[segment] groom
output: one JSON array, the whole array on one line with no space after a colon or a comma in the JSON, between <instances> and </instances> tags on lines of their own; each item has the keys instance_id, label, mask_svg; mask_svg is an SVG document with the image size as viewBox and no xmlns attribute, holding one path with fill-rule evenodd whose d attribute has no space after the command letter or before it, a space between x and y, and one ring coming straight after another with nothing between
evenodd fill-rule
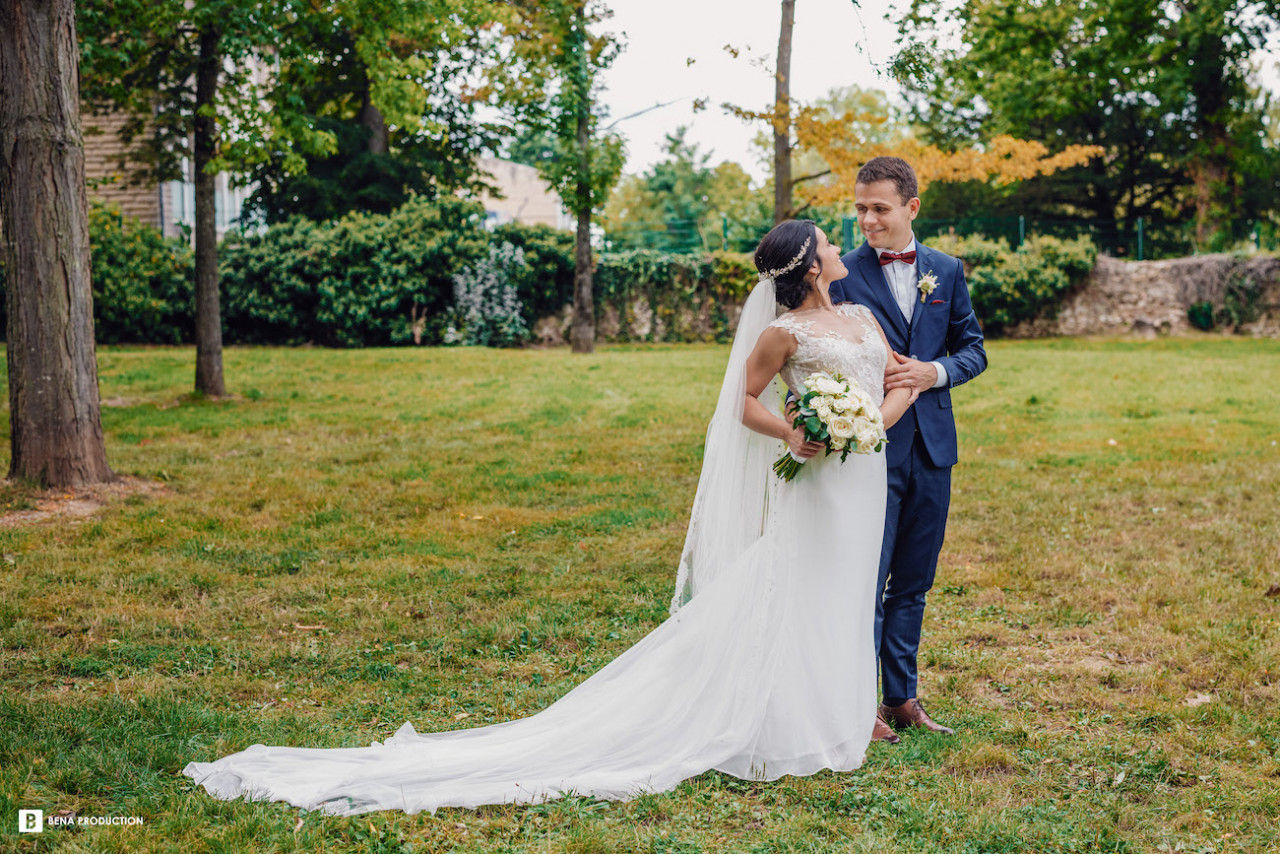
<instances>
[{"instance_id":1,"label":"groom","mask_svg":"<svg viewBox=\"0 0 1280 854\"><path fill-rule=\"evenodd\" d=\"M957 461L957 444L950 389L976 377L987 365L982 331L972 309L962 265L957 259L916 243L912 226L921 206L915 172L907 162L897 157L875 157L858 170L855 187L856 212L865 243L842 258L850 274L830 286L831 301L866 304L880 323L894 353L885 373L885 390L913 386L921 391L918 400L887 433L888 503L879 574L875 633L883 694L874 737L891 743L900 740L889 726L919 728L950 734L954 731L931 720L917 697L917 657L926 595L933 583L948 512L951 468Z\"/></svg>"}]
</instances>

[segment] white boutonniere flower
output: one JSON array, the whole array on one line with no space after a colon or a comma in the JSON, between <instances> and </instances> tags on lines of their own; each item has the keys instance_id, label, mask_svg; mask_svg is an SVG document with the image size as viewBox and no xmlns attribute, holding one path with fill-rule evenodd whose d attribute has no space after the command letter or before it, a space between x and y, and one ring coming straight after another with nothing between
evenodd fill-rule
<instances>
[{"instance_id":1,"label":"white boutonniere flower","mask_svg":"<svg viewBox=\"0 0 1280 854\"><path fill-rule=\"evenodd\" d=\"M936 276L932 270L919 278L918 286L921 293L920 302L923 303L928 296L937 288L939 283Z\"/></svg>"}]
</instances>

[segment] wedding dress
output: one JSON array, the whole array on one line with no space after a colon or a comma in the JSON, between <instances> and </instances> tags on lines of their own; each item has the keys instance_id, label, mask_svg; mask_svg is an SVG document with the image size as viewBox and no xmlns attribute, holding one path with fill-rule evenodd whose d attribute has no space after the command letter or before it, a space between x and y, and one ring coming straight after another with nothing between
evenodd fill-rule
<instances>
[{"instance_id":1,"label":"wedding dress","mask_svg":"<svg viewBox=\"0 0 1280 854\"><path fill-rule=\"evenodd\" d=\"M328 749L257 745L210 763L192 762L182 771L219 799L282 800L302 808L342 815L389 809L406 811L540 801L572 793L616 801L665 790L712 768L750 781L859 768L875 721L877 677L873 645L874 598L885 510L886 482L884 454L814 457L791 482L780 482L767 467L786 447L767 439L764 469L734 473L737 493L754 490L765 498L754 511L726 513L722 503L696 500L672 615L643 639L546 709L525 719L459 731L420 734L407 722L385 742L367 747ZM780 374L793 390L815 369L844 374L881 402L886 350L866 307L840 306L834 311L791 312L770 322L791 332L799 346ZM723 564L708 574L706 555L696 559L694 541L717 543L726 528L741 524L751 531L744 549L714 549L709 562ZM756 337L736 343L722 404L737 394L737 423L721 427L744 432L732 364L743 365ZM708 480L715 425L713 421L698 499L715 494ZM751 296L774 314L772 283L765 293Z\"/></svg>"}]
</instances>

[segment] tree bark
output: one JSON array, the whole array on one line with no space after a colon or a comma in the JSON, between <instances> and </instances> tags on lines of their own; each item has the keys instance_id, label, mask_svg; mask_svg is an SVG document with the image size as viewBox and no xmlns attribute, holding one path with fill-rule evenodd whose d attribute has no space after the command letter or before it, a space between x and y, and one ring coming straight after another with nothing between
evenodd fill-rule
<instances>
[{"instance_id":1,"label":"tree bark","mask_svg":"<svg viewBox=\"0 0 1280 854\"><path fill-rule=\"evenodd\" d=\"M359 116L360 123L369 130L370 134L367 144L368 153L378 155L386 155L389 151L389 130L384 116L373 102L367 79Z\"/></svg>"},{"instance_id":2,"label":"tree bark","mask_svg":"<svg viewBox=\"0 0 1280 854\"><path fill-rule=\"evenodd\" d=\"M0 0L0 232L0 254L6 270L7 342L12 454L9 475L56 487L74 487L114 479L106 458L100 413L93 330L91 280L83 142L79 112L78 53L73 0Z\"/></svg>"},{"instance_id":3,"label":"tree bark","mask_svg":"<svg viewBox=\"0 0 1280 854\"><path fill-rule=\"evenodd\" d=\"M577 144L578 164L575 197L577 224L575 247L575 261L573 318L571 330L571 348L574 353L594 353L595 333L590 227L592 214L591 193L590 78L586 65L588 61L586 39L586 27L584 7L578 7L577 31L579 60L584 66L574 82L577 87Z\"/></svg>"},{"instance_id":4,"label":"tree bark","mask_svg":"<svg viewBox=\"0 0 1280 854\"><path fill-rule=\"evenodd\" d=\"M792 217L791 196L793 185L791 178L791 117L789 95L789 84L795 5L795 0L782 0L782 15L775 78L775 99L773 123L774 139L774 176L775 180L774 225Z\"/></svg>"},{"instance_id":5,"label":"tree bark","mask_svg":"<svg viewBox=\"0 0 1280 854\"><path fill-rule=\"evenodd\" d=\"M214 111L221 63L220 49L221 33L211 26L200 34L200 52L196 72L196 94L193 136L194 161L196 341L197 352L195 384L196 391L212 397L222 397L225 393L222 363L222 340L218 273L216 217L216 176L208 167L216 155L217 129Z\"/></svg>"}]
</instances>

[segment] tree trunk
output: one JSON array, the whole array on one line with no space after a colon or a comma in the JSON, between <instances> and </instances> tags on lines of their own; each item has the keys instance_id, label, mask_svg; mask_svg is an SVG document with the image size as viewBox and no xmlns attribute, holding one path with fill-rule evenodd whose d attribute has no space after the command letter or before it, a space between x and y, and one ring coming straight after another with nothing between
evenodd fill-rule
<instances>
[{"instance_id":1,"label":"tree trunk","mask_svg":"<svg viewBox=\"0 0 1280 854\"><path fill-rule=\"evenodd\" d=\"M791 197L793 185L791 177L791 118L789 96L789 84L795 5L795 0L782 0L782 16L775 77L775 99L773 123L774 139L774 176L775 180L774 225L792 217Z\"/></svg>"},{"instance_id":2,"label":"tree trunk","mask_svg":"<svg viewBox=\"0 0 1280 854\"><path fill-rule=\"evenodd\" d=\"M11 476L63 488L111 480L114 476L107 463L100 415L93 328L84 154L79 112L78 53L73 0L0 0L0 231L0 255L6 271L7 339L11 434Z\"/></svg>"},{"instance_id":3,"label":"tree trunk","mask_svg":"<svg viewBox=\"0 0 1280 854\"><path fill-rule=\"evenodd\" d=\"M384 116L372 101L369 84L366 78L366 84L359 116L360 123L369 130L370 134L367 144L367 150L370 154L381 155L389 154L389 130Z\"/></svg>"},{"instance_id":4,"label":"tree trunk","mask_svg":"<svg viewBox=\"0 0 1280 854\"><path fill-rule=\"evenodd\" d=\"M218 274L216 218L216 176L208 168L216 153L217 137L216 119L213 114L220 72L220 31L211 27L200 34L200 54L196 71L196 92L193 142L194 156L196 342L197 351L195 391L213 397L222 397L225 393L222 364L222 341Z\"/></svg>"},{"instance_id":5,"label":"tree trunk","mask_svg":"<svg viewBox=\"0 0 1280 854\"><path fill-rule=\"evenodd\" d=\"M579 40L577 47L579 59L583 66L575 81L577 88L577 152L579 160L576 179L575 200L575 212L577 216L577 229L575 245L575 264L573 318L571 330L571 346L574 353L594 353L595 331L593 293L592 258L590 239L590 228L592 212L591 173L590 102L591 96L586 37L585 7L579 7L576 36Z\"/></svg>"},{"instance_id":6,"label":"tree trunk","mask_svg":"<svg viewBox=\"0 0 1280 854\"><path fill-rule=\"evenodd\" d=\"M576 353L594 353L595 332L593 294L592 255L590 240L591 210L587 208L579 211L577 217L577 230L575 246L575 262L573 316L571 335L572 351Z\"/></svg>"}]
</instances>

